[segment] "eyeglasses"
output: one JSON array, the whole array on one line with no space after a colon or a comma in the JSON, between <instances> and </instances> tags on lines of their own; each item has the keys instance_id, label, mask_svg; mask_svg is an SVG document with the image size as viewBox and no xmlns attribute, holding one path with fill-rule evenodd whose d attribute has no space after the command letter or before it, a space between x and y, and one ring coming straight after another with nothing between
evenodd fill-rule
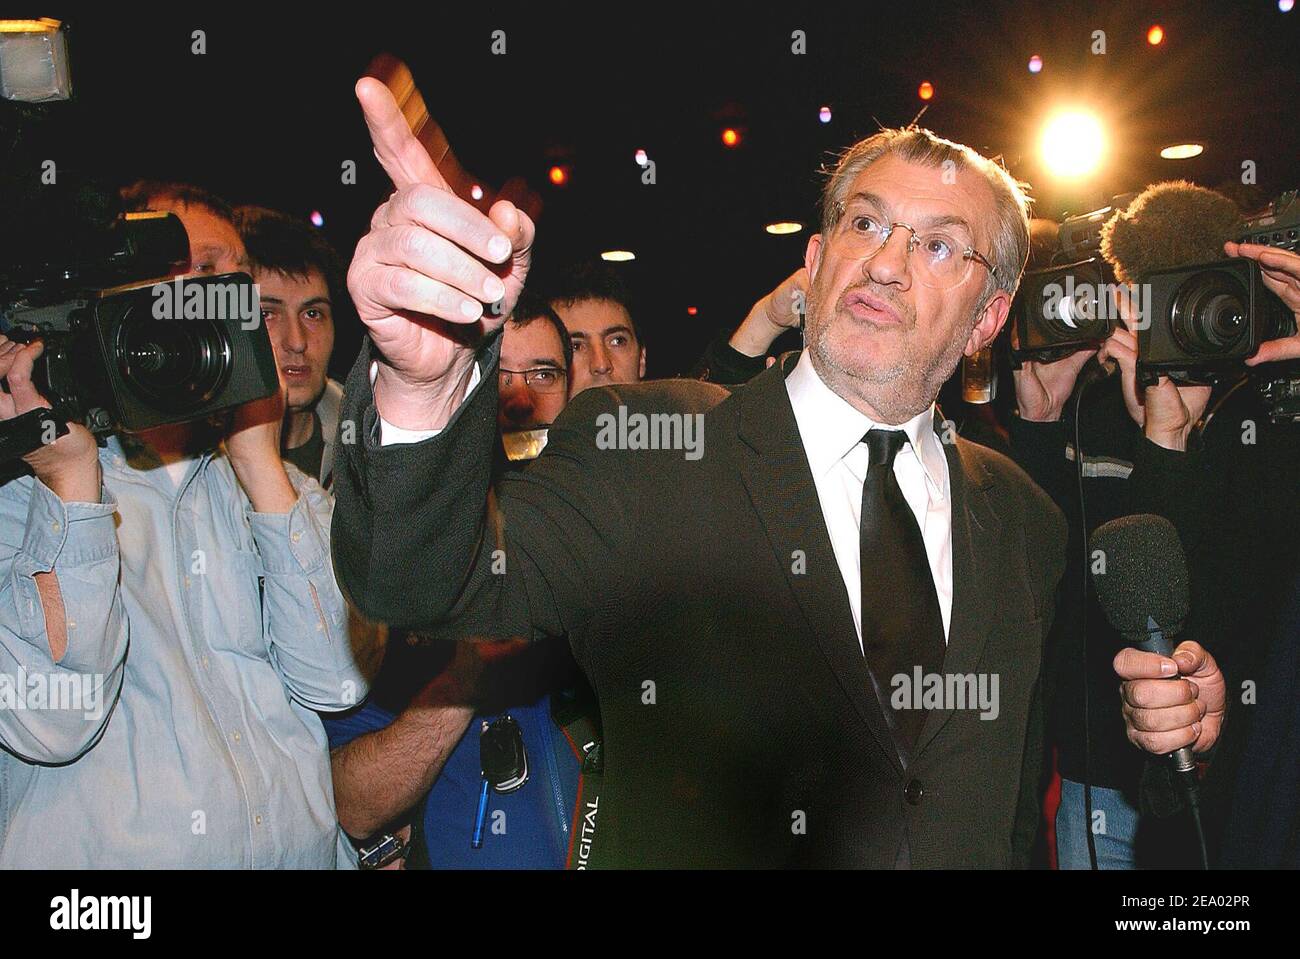
<instances>
[{"instance_id":1,"label":"eyeglasses","mask_svg":"<svg viewBox=\"0 0 1300 959\"><path fill-rule=\"evenodd\" d=\"M945 230L937 229L922 233L902 222L886 223L874 213L858 209L841 212L841 239L850 255L865 260L871 258L883 248L896 228L901 227L909 232L907 249L909 268L918 282L930 288L944 290L961 285L969 277L973 262L979 262L995 277L998 270L986 256ZM919 250L919 255L913 258L911 254Z\"/></svg>"},{"instance_id":2,"label":"eyeglasses","mask_svg":"<svg viewBox=\"0 0 1300 959\"><path fill-rule=\"evenodd\" d=\"M538 367L525 370L511 370L501 367L499 371L499 385L503 388L507 388L512 384L514 376L522 376L526 386L539 394L554 393L564 389L567 379L566 371L551 367Z\"/></svg>"}]
</instances>

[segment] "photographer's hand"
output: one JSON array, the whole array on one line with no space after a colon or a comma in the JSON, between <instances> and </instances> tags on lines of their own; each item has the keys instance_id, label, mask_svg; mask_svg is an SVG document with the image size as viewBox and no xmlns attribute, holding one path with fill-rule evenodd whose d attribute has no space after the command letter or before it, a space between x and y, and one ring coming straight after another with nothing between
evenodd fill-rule
<instances>
[{"instance_id":1,"label":"photographer's hand","mask_svg":"<svg viewBox=\"0 0 1300 959\"><path fill-rule=\"evenodd\" d=\"M1025 361L1021 370L1012 371L1020 419L1033 422L1055 422L1060 419L1064 405L1072 392L1079 373L1088 360L1097 354L1097 349L1077 351L1061 359L1050 362Z\"/></svg>"},{"instance_id":2,"label":"photographer's hand","mask_svg":"<svg viewBox=\"0 0 1300 959\"><path fill-rule=\"evenodd\" d=\"M284 468L281 452L281 439L286 407L286 387L281 378L279 390L265 398L247 403L236 409L224 442L226 453L238 479L255 511L262 513L287 513L295 506L298 496Z\"/></svg>"},{"instance_id":3,"label":"photographer's hand","mask_svg":"<svg viewBox=\"0 0 1300 959\"><path fill-rule=\"evenodd\" d=\"M374 388L376 406L384 420L406 429L432 429L444 426L464 396L473 368L475 337L501 327L521 292L530 262L534 228L531 218L508 201L497 201L486 216L453 193L430 157L411 132L389 89L380 81L366 77L355 85L377 156L397 191L375 211L369 232L360 242L349 270L348 285L359 314L382 358ZM484 312L484 303L498 303L498 309Z\"/></svg>"},{"instance_id":4,"label":"photographer's hand","mask_svg":"<svg viewBox=\"0 0 1300 959\"><path fill-rule=\"evenodd\" d=\"M97 446L94 436L80 423L68 423L69 433L26 455L24 459L40 481L65 502L100 502L101 477ZM50 404L36 389L32 381L33 366L45 347L40 341L24 345L0 335L0 379L5 386L0 391L0 421L9 420L38 408L50 409Z\"/></svg>"},{"instance_id":5,"label":"photographer's hand","mask_svg":"<svg viewBox=\"0 0 1300 959\"><path fill-rule=\"evenodd\" d=\"M1204 412L1211 393L1211 386L1179 385L1162 375L1154 385L1147 387L1140 399L1137 391L1136 370L1138 355L1137 335L1133 328L1132 313L1128 298L1122 294L1118 297L1121 317L1125 326L1116 330L1102 346L1098 353L1098 360L1114 359L1120 366L1124 400L1130 415L1152 442L1169 450L1186 451L1189 435Z\"/></svg>"},{"instance_id":6,"label":"photographer's hand","mask_svg":"<svg viewBox=\"0 0 1300 959\"><path fill-rule=\"evenodd\" d=\"M1260 265L1263 282L1296 316L1297 332L1291 336L1267 341L1261 345L1255 355L1244 361L1250 366L1276 361L1300 358L1300 254L1261 244L1241 244L1229 241L1223 247L1228 256L1239 256L1253 259Z\"/></svg>"}]
</instances>

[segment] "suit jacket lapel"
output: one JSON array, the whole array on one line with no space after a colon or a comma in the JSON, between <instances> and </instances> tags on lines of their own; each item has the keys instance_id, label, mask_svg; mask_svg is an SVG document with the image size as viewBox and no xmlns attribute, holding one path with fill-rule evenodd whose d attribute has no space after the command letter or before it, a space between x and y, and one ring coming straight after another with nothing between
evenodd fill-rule
<instances>
[{"instance_id":1,"label":"suit jacket lapel","mask_svg":"<svg viewBox=\"0 0 1300 959\"><path fill-rule=\"evenodd\" d=\"M988 498L987 489L992 483L992 476L972 454L966 440L957 439L944 445L949 469L952 518L953 603L948 642L943 665L943 675L972 673L980 660L993 622L995 607L993 584L997 570L992 568L1001 523ZM930 710L916 746L918 755L952 717L954 709ZM936 413L936 429L942 437L945 432Z\"/></svg>"},{"instance_id":2,"label":"suit jacket lapel","mask_svg":"<svg viewBox=\"0 0 1300 959\"><path fill-rule=\"evenodd\" d=\"M739 421L741 477L809 629L852 703L900 774L903 764L860 647L844 585L826 528L816 489L783 379L799 355L793 352L735 393ZM805 572L797 571L797 550L803 553Z\"/></svg>"}]
</instances>

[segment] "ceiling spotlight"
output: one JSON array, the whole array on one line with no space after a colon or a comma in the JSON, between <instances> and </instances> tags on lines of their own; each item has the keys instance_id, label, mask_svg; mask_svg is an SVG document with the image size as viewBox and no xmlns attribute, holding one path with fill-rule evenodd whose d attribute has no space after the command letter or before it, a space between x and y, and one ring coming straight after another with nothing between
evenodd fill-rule
<instances>
[{"instance_id":1,"label":"ceiling spotlight","mask_svg":"<svg viewBox=\"0 0 1300 959\"><path fill-rule=\"evenodd\" d=\"M824 124L830 123L832 118L832 112L830 106L822 106L820 109L818 114L820 122Z\"/></svg>"},{"instance_id":2,"label":"ceiling spotlight","mask_svg":"<svg viewBox=\"0 0 1300 959\"><path fill-rule=\"evenodd\" d=\"M638 166L644 167L648 164L649 160L647 152L643 149L637 149L635 153L635 161Z\"/></svg>"},{"instance_id":3,"label":"ceiling spotlight","mask_svg":"<svg viewBox=\"0 0 1300 959\"><path fill-rule=\"evenodd\" d=\"M1028 69L1030 73L1036 74L1042 71L1043 61L1040 55L1035 54L1031 56L1028 62Z\"/></svg>"},{"instance_id":4,"label":"ceiling spotlight","mask_svg":"<svg viewBox=\"0 0 1300 959\"><path fill-rule=\"evenodd\" d=\"M698 314L698 308L695 306L688 306L686 310L689 316L694 316Z\"/></svg>"},{"instance_id":5,"label":"ceiling spotlight","mask_svg":"<svg viewBox=\"0 0 1300 959\"><path fill-rule=\"evenodd\" d=\"M548 174L549 179L551 183L557 186L562 186L568 181L568 175L567 171L564 167L556 165L551 167Z\"/></svg>"},{"instance_id":6,"label":"ceiling spotlight","mask_svg":"<svg viewBox=\"0 0 1300 959\"><path fill-rule=\"evenodd\" d=\"M1294 0L1278 0L1278 10L1284 13L1289 12L1294 8Z\"/></svg>"},{"instance_id":7,"label":"ceiling spotlight","mask_svg":"<svg viewBox=\"0 0 1300 959\"><path fill-rule=\"evenodd\" d=\"M934 92L934 87L931 82L926 81L921 83L918 89L918 94L921 99L927 101L933 98Z\"/></svg>"},{"instance_id":8,"label":"ceiling spotlight","mask_svg":"<svg viewBox=\"0 0 1300 959\"><path fill-rule=\"evenodd\" d=\"M1063 179L1079 179L1095 172L1105 151L1105 136L1101 122L1095 115L1081 111L1066 111L1053 116L1044 126L1039 143L1041 157L1050 174Z\"/></svg>"},{"instance_id":9,"label":"ceiling spotlight","mask_svg":"<svg viewBox=\"0 0 1300 959\"><path fill-rule=\"evenodd\" d=\"M796 233L802 230L803 226L801 223L793 221L778 221L764 225L764 229L767 233L775 235L784 235Z\"/></svg>"},{"instance_id":10,"label":"ceiling spotlight","mask_svg":"<svg viewBox=\"0 0 1300 959\"><path fill-rule=\"evenodd\" d=\"M311 223L318 228L323 227L324 219L323 221L323 216L319 211L313 210L309 218Z\"/></svg>"},{"instance_id":11,"label":"ceiling spotlight","mask_svg":"<svg viewBox=\"0 0 1300 959\"><path fill-rule=\"evenodd\" d=\"M1147 40L1150 45L1155 46L1161 44L1164 38L1164 32L1162 27L1158 24L1150 27L1147 33Z\"/></svg>"},{"instance_id":12,"label":"ceiling spotlight","mask_svg":"<svg viewBox=\"0 0 1300 959\"><path fill-rule=\"evenodd\" d=\"M738 145L741 138L739 132L733 128L727 128L722 131L721 139L723 143L728 147L734 147Z\"/></svg>"},{"instance_id":13,"label":"ceiling spotlight","mask_svg":"<svg viewBox=\"0 0 1300 959\"><path fill-rule=\"evenodd\" d=\"M610 262L625 262L635 260L635 255L632 251L626 250L610 250L600 253L601 259Z\"/></svg>"},{"instance_id":14,"label":"ceiling spotlight","mask_svg":"<svg viewBox=\"0 0 1300 959\"><path fill-rule=\"evenodd\" d=\"M1196 142L1189 142L1166 146L1160 150L1160 156L1165 159L1171 159L1175 160L1192 158L1198 156L1204 152L1204 145Z\"/></svg>"}]
</instances>

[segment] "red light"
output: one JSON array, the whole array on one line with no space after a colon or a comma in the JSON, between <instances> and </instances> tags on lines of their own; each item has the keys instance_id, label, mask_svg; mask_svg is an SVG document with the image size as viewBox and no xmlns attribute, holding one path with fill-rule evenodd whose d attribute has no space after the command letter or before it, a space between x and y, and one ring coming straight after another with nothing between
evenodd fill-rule
<instances>
[{"instance_id":1,"label":"red light","mask_svg":"<svg viewBox=\"0 0 1300 959\"><path fill-rule=\"evenodd\" d=\"M934 96L934 87L932 82L926 81L921 83L918 89L918 94L920 99L928 101Z\"/></svg>"},{"instance_id":2,"label":"red light","mask_svg":"<svg viewBox=\"0 0 1300 959\"><path fill-rule=\"evenodd\" d=\"M740 141L740 135L738 131L733 128L725 128L722 133L722 142L728 147L734 147L738 145Z\"/></svg>"},{"instance_id":3,"label":"red light","mask_svg":"<svg viewBox=\"0 0 1300 959\"><path fill-rule=\"evenodd\" d=\"M1150 45L1158 45L1164 40L1164 32L1161 26L1157 24L1150 27L1147 34L1147 40Z\"/></svg>"},{"instance_id":4,"label":"red light","mask_svg":"<svg viewBox=\"0 0 1300 959\"><path fill-rule=\"evenodd\" d=\"M557 186L563 185L567 181L568 175L564 167L558 166L552 166L549 171L549 179L551 183Z\"/></svg>"},{"instance_id":5,"label":"red light","mask_svg":"<svg viewBox=\"0 0 1300 959\"><path fill-rule=\"evenodd\" d=\"M688 306L687 311L688 315L693 316L698 315L698 308L694 306Z\"/></svg>"}]
</instances>

